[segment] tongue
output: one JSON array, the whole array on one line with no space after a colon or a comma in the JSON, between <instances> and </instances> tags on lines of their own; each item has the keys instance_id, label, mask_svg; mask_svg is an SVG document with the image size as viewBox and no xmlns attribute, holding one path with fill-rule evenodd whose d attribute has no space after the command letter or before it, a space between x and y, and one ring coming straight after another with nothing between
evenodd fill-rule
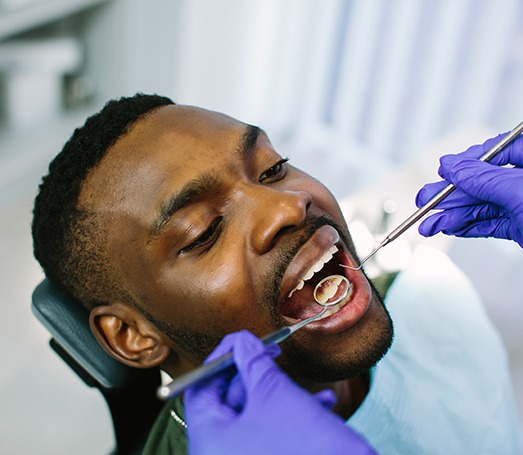
<instances>
[{"instance_id":1,"label":"tongue","mask_svg":"<svg viewBox=\"0 0 523 455\"><path fill-rule=\"evenodd\" d=\"M282 304L281 311L282 315L296 319L305 319L318 313L322 310L321 306L315 302L313 295L313 287L306 283L304 287L299 291L294 292L291 298L286 299Z\"/></svg>"}]
</instances>

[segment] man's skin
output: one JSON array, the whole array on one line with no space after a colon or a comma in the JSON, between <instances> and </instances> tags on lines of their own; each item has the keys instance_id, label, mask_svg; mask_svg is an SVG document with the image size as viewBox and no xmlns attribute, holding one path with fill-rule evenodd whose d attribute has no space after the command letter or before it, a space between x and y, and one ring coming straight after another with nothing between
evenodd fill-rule
<instances>
[{"instance_id":1,"label":"man's skin","mask_svg":"<svg viewBox=\"0 0 523 455\"><path fill-rule=\"evenodd\" d=\"M363 274L342 268L337 264L355 265L357 261L346 223L333 196L322 184L285 162L274 149L263 131L221 114L186 106L164 106L152 112L132 126L128 133L115 143L101 162L88 176L80 193L79 206L97 213L106 232L106 244L113 267L134 302L114 301L91 310L90 322L94 333L107 351L123 363L140 368L159 366L173 377L198 366L225 334L247 328L259 337L322 309L312 300L312 287L308 285L289 302L281 304L310 267L335 244L340 250L325 268L324 274L339 273L348 277L353 289L349 302L337 313L324 320L311 323L283 344L279 363L289 375L311 391L331 387L338 395L337 412L347 418L357 407L367 393L366 372L388 349L392 336L392 326L385 308Z\"/></svg>"}]
</instances>

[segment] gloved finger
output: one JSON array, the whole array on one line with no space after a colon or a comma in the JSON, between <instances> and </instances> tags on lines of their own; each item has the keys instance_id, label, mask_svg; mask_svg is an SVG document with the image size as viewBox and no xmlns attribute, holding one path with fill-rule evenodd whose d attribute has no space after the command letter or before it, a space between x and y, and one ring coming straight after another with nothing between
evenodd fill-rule
<instances>
[{"instance_id":1,"label":"gloved finger","mask_svg":"<svg viewBox=\"0 0 523 455\"><path fill-rule=\"evenodd\" d=\"M244 385L241 380L236 370L227 370L191 386L185 392L186 409L188 422L195 416L197 416L198 422L221 419L229 419L241 410L245 402L245 390ZM236 345L241 344L245 338L256 338L247 331L242 331L226 335L219 344L206 359L204 363L210 362L232 351ZM205 417L200 416L205 413Z\"/></svg>"},{"instance_id":2,"label":"gloved finger","mask_svg":"<svg viewBox=\"0 0 523 455\"><path fill-rule=\"evenodd\" d=\"M279 345L275 343L271 343L266 346L265 347L265 351L273 360L281 354L281 349Z\"/></svg>"},{"instance_id":3,"label":"gloved finger","mask_svg":"<svg viewBox=\"0 0 523 455\"><path fill-rule=\"evenodd\" d=\"M418 231L422 236L429 237L433 236L442 231L448 227L447 216L446 212L439 212L434 214L427 217L418 227Z\"/></svg>"},{"instance_id":4,"label":"gloved finger","mask_svg":"<svg viewBox=\"0 0 523 455\"><path fill-rule=\"evenodd\" d=\"M445 155L440 158L440 166L437 173L445 180L438 182L430 183L421 188L416 197L416 204L419 208L426 203L440 191L446 187L450 181L447 170L449 165L460 159L478 159L488 151L508 133L503 133L487 140L482 144L470 146L466 151L456 154L451 154ZM490 161L490 163L499 166L510 163L519 166L523 166L523 134L504 149ZM456 191L445 199L447 206L439 205L438 208L448 208L457 205L463 205L470 202L461 199L461 195Z\"/></svg>"},{"instance_id":5,"label":"gloved finger","mask_svg":"<svg viewBox=\"0 0 523 455\"><path fill-rule=\"evenodd\" d=\"M245 405L247 398L247 394L245 386L241 377L238 373L231 380L224 396L224 401L226 405L237 413L241 412Z\"/></svg>"},{"instance_id":6,"label":"gloved finger","mask_svg":"<svg viewBox=\"0 0 523 455\"><path fill-rule=\"evenodd\" d=\"M420 234L426 237L429 237L441 232L448 234L454 234L457 230L469 225L470 224L476 222L475 218L471 216L470 211L465 208L455 208L435 213L429 216L419 225L418 230Z\"/></svg>"},{"instance_id":7,"label":"gloved finger","mask_svg":"<svg viewBox=\"0 0 523 455\"><path fill-rule=\"evenodd\" d=\"M268 355L262 342L252 334L248 333L233 347L233 356L239 372L248 394L259 402L263 401L265 394L269 392L274 387L292 382L291 380L281 371L269 354Z\"/></svg>"},{"instance_id":8,"label":"gloved finger","mask_svg":"<svg viewBox=\"0 0 523 455\"><path fill-rule=\"evenodd\" d=\"M458 189L454 191L449 195L434 208L439 209L446 209L456 207L470 206L476 204L482 204L483 202ZM415 202L418 208L425 204L450 183L449 181L441 181L424 185L417 193Z\"/></svg>"},{"instance_id":9,"label":"gloved finger","mask_svg":"<svg viewBox=\"0 0 523 455\"><path fill-rule=\"evenodd\" d=\"M206 364L211 362L227 354L232 353L234 346L238 343L242 341L240 340L248 334L251 335L248 331L244 330L228 334L224 337L218 345L205 360L203 363ZM220 378L227 384L237 373L236 368L230 368L215 376Z\"/></svg>"},{"instance_id":10,"label":"gloved finger","mask_svg":"<svg viewBox=\"0 0 523 455\"><path fill-rule=\"evenodd\" d=\"M210 409L218 414L222 414L229 415L231 410L228 409L227 394L231 387L231 383L237 375L237 370L228 369L207 379L193 385L186 390L184 394L188 414L197 414L201 412L206 412L206 408ZM234 333L225 336L219 344L211 353L204 362L204 364L208 363L232 351L233 347L237 340L241 335ZM236 389L235 394L236 397L240 396L241 392Z\"/></svg>"},{"instance_id":11,"label":"gloved finger","mask_svg":"<svg viewBox=\"0 0 523 455\"><path fill-rule=\"evenodd\" d=\"M236 375L232 380L227 391L225 400L228 405L238 413L243 409L247 398L247 393L241 375ZM275 343L271 343L264 347L265 352L269 357L274 358L278 356L281 352L281 348ZM235 345L244 343L245 338L249 338L253 336L248 331L240 334L233 339ZM256 353L258 352L256 348Z\"/></svg>"},{"instance_id":12,"label":"gloved finger","mask_svg":"<svg viewBox=\"0 0 523 455\"><path fill-rule=\"evenodd\" d=\"M425 204L435 195L447 186L450 183L447 181L441 181L437 182L429 183L423 186L418 192L415 199L416 206L419 208Z\"/></svg>"},{"instance_id":13,"label":"gloved finger","mask_svg":"<svg viewBox=\"0 0 523 455\"><path fill-rule=\"evenodd\" d=\"M492 202L510 209L514 209L521 205L521 201L523 201L523 169L515 168L506 168L475 160L449 156L442 160L442 168L445 178L457 185L462 190L474 197L483 200Z\"/></svg>"},{"instance_id":14,"label":"gloved finger","mask_svg":"<svg viewBox=\"0 0 523 455\"><path fill-rule=\"evenodd\" d=\"M184 393L184 398L186 417L188 426L202 425L203 427L207 422L227 421L235 415L235 410L230 408L224 400L224 396L228 387L229 381L225 381L218 375L195 384L187 388Z\"/></svg>"},{"instance_id":15,"label":"gloved finger","mask_svg":"<svg viewBox=\"0 0 523 455\"><path fill-rule=\"evenodd\" d=\"M508 145L493 158L488 162L499 166L508 164L512 164L518 166L523 166L523 136L521 135ZM478 158L482 155L487 152L501 139L509 133L507 132L490 139L480 146L480 149L477 150L482 152L476 156L472 155L477 151L472 152L469 154L463 154L465 157Z\"/></svg>"},{"instance_id":16,"label":"gloved finger","mask_svg":"<svg viewBox=\"0 0 523 455\"><path fill-rule=\"evenodd\" d=\"M445 155L440 158L440 166L438 170L438 174L449 182L446 171L448 164L451 160L463 159L468 158L476 160L482 156L504 137L508 133L503 133L493 138L489 139L482 144L472 146L462 153ZM490 161L490 163L499 166L510 164L517 166L523 166L523 135L521 135L507 146ZM416 205L420 207L430 200L436 194L444 188L448 183L444 181L440 182L435 182L424 186L418 193L416 197ZM446 200L454 204L459 196L455 194L450 196Z\"/></svg>"},{"instance_id":17,"label":"gloved finger","mask_svg":"<svg viewBox=\"0 0 523 455\"><path fill-rule=\"evenodd\" d=\"M513 240L520 242L521 238L515 238L518 234L513 234L512 222L503 209L497 206L490 204L484 204L483 206L479 206L447 210L434 215L432 220L426 220L428 224L433 222L433 230L441 233L463 237L480 237L484 238L488 237ZM423 230L427 226L419 226Z\"/></svg>"},{"instance_id":18,"label":"gloved finger","mask_svg":"<svg viewBox=\"0 0 523 455\"><path fill-rule=\"evenodd\" d=\"M201 386L208 389L209 394L213 394L209 399L216 403L216 397L220 397L224 404L235 411L240 412L244 405L246 398L246 393L244 383L237 374L236 368L234 371L229 370L219 374L207 381L202 382ZM281 353L281 349L277 344L271 343L267 347L263 346L262 342L255 337L249 331L240 331L225 336L220 343L204 362L207 363L233 351L235 346L243 344L245 339L253 339L258 340L254 343L265 351L267 355L273 358Z\"/></svg>"},{"instance_id":19,"label":"gloved finger","mask_svg":"<svg viewBox=\"0 0 523 455\"><path fill-rule=\"evenodd\" d=\"M512 164L516 166L523 166L523 135L521 135L514 140L501 151L493 158L488 162L499 166L508 164ZM503 133L487 140L482 144L474 145L470 147L465 151L453 156L457 156L467 158L478 159L486 153L504 137L509 133ZM439 169L437 173L441 173Z\"/></svg>"},{"instance_id":20,"label":"gloved finger","mask_svg":"<svg viewBox=\"0 0 523 455\"><path fill-rule=\"evenodd\" d=\"M225 336L218 345L205 360L204 364L208 363L216 359L233 351L233 347L237 344L241 344L243 339L246 338L256 337L245 329L237 332L232 333ZM281 353L281 348L275 343L271 343L264 348L270 357L275 358Z\"/></svg>"},{"instance_id":21,"label":"gloved finger","mask_svg":"<svg viewBox=\"0 0 523 455\"><path fill-rule=\"evenodd\" d=\"M246 331L241 333L241 336L237 337L233 349L233 356L239 372L242 374L246 373L249 369L254 361L265 356L272 363L272 357L267 353L272 351L275 349L279 349L279 347L269 347L269 351L267 352L267 348L264 346L262 341L249 332Z\"/></svg>"},{"instance_id":22,"label":"gloved finger","mask_svg":"<svg viewBox=\"0 0 523 455\"><path fill-rule=\"evenodd\" d=\"M472 237L486 237L491 236L494 230L493 224L498 223L505 218L500 210L494 206L489 205L485 205L481 207L475 207L451 209L433 214L424 220L418 228L421 235L428 237L441 232L445 234Z\"/></svg>"},{"instance_id":23,"label":"gloved finger","mask_svg":"<svg viewBox=\"0 0 523 455\"><path fill-rule=\"evenodd\" d=\"M490 237L495 238L510 239L509 234L510 223L508 219L504 218L500 219L486 220L470 224L460 229L458 228L453 231L453 235L464 237Z\"/></svg>"},{"instance_id":24,"label":"gloved finger","mask_svg":"<svg viewBox=\"0 0 523 455\"><path fill-rule=\"evenodd\" d=\"M335 393L331 390L330 389L326 389L318 392L313 395L313 396L322 406L323 407L330 410L335 405L337 400L336 397Z\"/></svg>"},{"instance_id":25,"label":"gloved finger","mask_svg":"<svg viewBox=\"0 0 523 455\"><path fill-rule=\"evenodd\" d=\"M486 141L481 144L476 144L469 147L464 151L456 154L443 155L446 156L459 156L465 158L479 159L482 156L487 152L505 136L506 136L507 132L498 135L492 138L487 139ZM501 157L497 159L502 159Z\"/></svg>"}]
</instances>

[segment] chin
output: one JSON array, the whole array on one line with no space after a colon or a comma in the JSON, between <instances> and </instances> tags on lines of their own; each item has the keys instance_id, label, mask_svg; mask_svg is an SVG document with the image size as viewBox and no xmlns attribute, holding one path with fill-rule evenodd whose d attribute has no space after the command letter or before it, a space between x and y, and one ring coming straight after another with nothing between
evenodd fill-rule
<instances>
[{"instance_id":1,"label":"chin","mask_svg":"<svg viewBox=\"0 0 523 455\"><path fill-rule=\"evenodd\" d=\"M286 342L281 355L277 360L280 366L292 379L303 387L307 387L316 384L346 380L366 373L384 357L392 344L393 336L393 326L392 321L386 309L381 303L375 302L377 304L376 311L369 311L365 320L361 320L359 324L351 328L350 333L333 336L329 347L335 347L335 349L314 348L306 338L297 333Z\"/></svg>"}]
</instances>

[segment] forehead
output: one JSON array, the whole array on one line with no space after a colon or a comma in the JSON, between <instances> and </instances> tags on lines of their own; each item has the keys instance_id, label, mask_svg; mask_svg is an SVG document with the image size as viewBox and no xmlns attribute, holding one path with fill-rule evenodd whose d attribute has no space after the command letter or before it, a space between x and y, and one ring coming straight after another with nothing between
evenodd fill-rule
<instances>
[{"instance_id":1,"label":"forehead","mask_svg":"<svg viewBox=\"0 0 523 455\"><path fill-rule=\"evenodd\" d=\"M195 174L217 166L237 155L236 151L246 127L244 123L222 114L194 107L173 105L162 107L152 112L132 126L128 132L113 145L97 167L87 177L81 191L79 205L97 210L103 207L121 207L136 204L135 196L139 194L144 203L150 203L154 199L161 198L162 194L172 191L171 185L181 184Z\"/></svg>"}]
</instances>

